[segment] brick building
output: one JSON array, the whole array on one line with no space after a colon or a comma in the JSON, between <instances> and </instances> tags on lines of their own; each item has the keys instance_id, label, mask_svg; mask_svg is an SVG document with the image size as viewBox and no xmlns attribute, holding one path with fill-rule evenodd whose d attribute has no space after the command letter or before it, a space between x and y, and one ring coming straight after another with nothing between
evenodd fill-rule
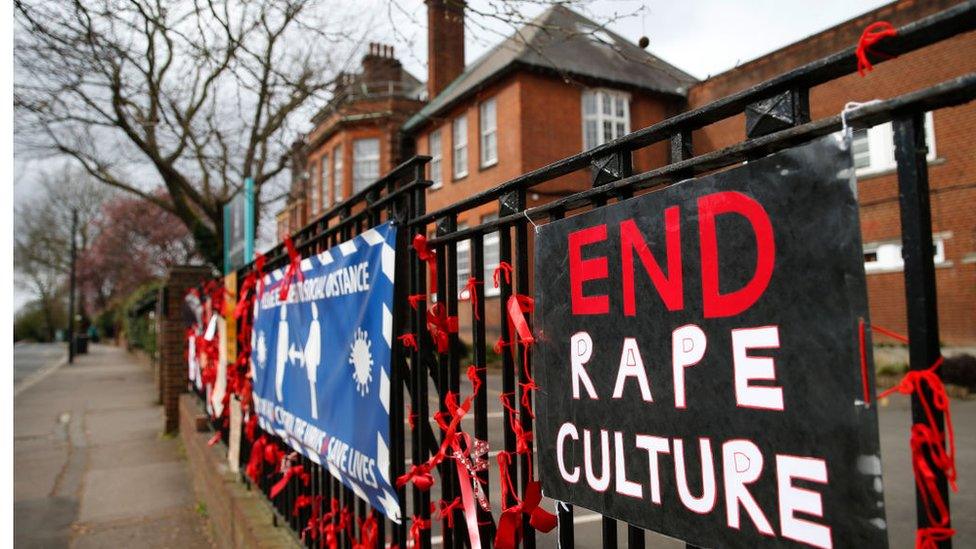
<instances>
[{"instance_id":1,"label":"brick building","mask_svg":"<svg viewBox=\"0 0 976 549\"><path fill-rule=\"evenodd\" d=\"M395 56L393 46L371 43L362 59L360 72L340 74L334 85L332 98L312 119L313 129L294 145L292 179L288 202L277 216L279 240L317 217L319 213L348 197L390 170L402 159L400 131L404 121L421 108L425 97L424 84L405 70Z\"/></svg>"},{"instance_id":2,"label":"brick building","mask_svg":"<svg viewBox=\"0 0 976 549\"><path fill-rule=\"evenodd\" d=\"M428 0L428 102L419 101L421 84L410 77L412 91L379 108L369 101L334 99L313 121L317 126L304 140L308 168L298 169L292 201L279 217L279 230L294 230L325 206L336 203L336 192L328 183L329 154L349 165L359 158L350 146L363 138L379 139L379 175L414 151L432 156L427 207L431 211L544 165L684 111L698 107L855 44L865 26L881 19L898 26L945 9L956 2L899 0L701 82L566 7L553 6L520 31L464 68L463 3L446 0ZM976 344L976 209L976 141L971 129L976 121L976 105L967 105L927 115L935 254L942 339L947 343ZM900 331L906 331L901 261L898 204L890 125L881 125L855 134L855 162L858 172L862 228L872 321ZM968 33L877 66L865 79L854 74L811 89L810 100L813 120L839 113L845 103L900 95L976 69L976 35ZM740 142L745 136L745 118L738 116L704 128L693 135L694 154L701 154ZM530 206L588 187L587 174L579 173L536 187L528 197ZM645 171L667 162L667 147L662 143L634 154L635 170ZM476 225L497 214L494 204L459 216L459 227ZM485 238L485 273L473 275L488 280L497 262L497 238ZM459 288L470 274L466 248L459 246ZM379 46L380 56L389 67L398 66L402 80L409 78L392 56L392 50ZM342 173L343 197L354 187L351 174ZM497 300L488 299L489 318L497 318ZM364 60L360 81L369 80L367 62L374 50Z\"/></svg>"}]
</instances>

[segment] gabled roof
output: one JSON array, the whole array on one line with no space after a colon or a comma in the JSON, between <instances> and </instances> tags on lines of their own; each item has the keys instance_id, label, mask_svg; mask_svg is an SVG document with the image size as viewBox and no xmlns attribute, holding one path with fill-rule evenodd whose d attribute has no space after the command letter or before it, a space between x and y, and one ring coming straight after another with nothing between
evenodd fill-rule
<instances>
[{"instance_id":1,"label":"gabled roof","mask_svg":"<svg viewBox=\"0 0 976 549\"><path fill-rule=\"evenodd\" d=\"M685 97L690 85L697 82L696 78L656 57L627 40L578 13L557 3L545 11L508 38L477 59L456 79L405 124L404 129L410 131L440 111L500 74L515 64L538 68L679 97Z\"/></svg>"}]
</instances>

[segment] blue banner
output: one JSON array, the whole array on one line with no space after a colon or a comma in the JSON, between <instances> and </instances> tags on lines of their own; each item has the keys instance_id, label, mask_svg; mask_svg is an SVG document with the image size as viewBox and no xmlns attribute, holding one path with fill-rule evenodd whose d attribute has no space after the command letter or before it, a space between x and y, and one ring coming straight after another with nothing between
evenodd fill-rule
<instances>
[{"instance_id":1,"label":"blue banner","mask_svg":"<svg viewBox=\"0 0 976 549\"><path fill-rule=\"evenodd\" d=\"M262 429L280 436L294 449L323 466L362 499L394 521L400 522L400 507L390 477L390 389L396 228L389 222L329 250L301 261L302 280L293 280L285 303L278 298L287 267L268 273L263 294L256 300L252 339L252 367L255 406Z\"/></svg>"}]
</instances>

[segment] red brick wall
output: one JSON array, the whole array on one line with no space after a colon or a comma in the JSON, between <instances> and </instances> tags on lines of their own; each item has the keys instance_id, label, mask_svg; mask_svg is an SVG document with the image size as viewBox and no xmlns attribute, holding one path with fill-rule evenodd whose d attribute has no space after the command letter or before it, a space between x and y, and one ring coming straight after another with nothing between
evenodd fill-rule
<instances>
[{"instance_id":1,"label":"red brick wall","mask_svg":"<svg viewBox=\"0 0 976 549\"><path fill-rule=\"evenodd\" d=\"M417 152L429 155L429 134L436 129L441 129L443 188L428 191L427 212L435 211L527 172L581 151L583 146L581 98L584 86L568 84L558 77L522 71L510 75L490 85L462 103L435 118L416 134ZM480 168L479 105L490 98L496 99L499 161L495 166ZM631 130L635 130L663 120L674 107L658 97L630 91ZM588 188L591 184L589 171L580 171L536 187L528 195L528 206L538 206L556 197ZM453 179L453 156L452 121L463 114L467 115L468 133L468 175L458 180ZM668 150L664 143L637 151L634 158L635 170L647 170L666 163ZM496 203L490 203L458 215L458 224L479 225L482 216L497 212ZM500 318L498 298L486 299L486 315L490 342L494 341ZM464 302L458 305L462 339L470 338L470 304Z\"/></svg>"},{"instance_id":2,"label":"red brick wall","mask_svg":"<svg viewBox=\"0 0 976 549\"><path fill-rule=\"evenodd\" d=\"M445 88L464 71L465 63L464 32L464 0L427 0L428 24L428 57L429 63L427 87L429 97L433 98Z\"/></svg>"},{"instance_id":3,"label":"red brick wall","mask_svg":"<svg viewBox=\"0 0 976 549\"><path fill-rule=\"evenodd\" d=\"M934 232L951 234L946 243L946 265L937 268L937 280L941 339L947 343L970 344L976 342L976 275L976 213L970 205L976 200L976 136L972 129L976 123L976 103L934 112L935 147L938 158L931 163L929 171ZM891 97L927 87L976 70L976 33L968 33L881 64L865 77L853 74L811 89L811 118L817 119L837 114L847 102ZM947 1L918 2L904 1L880 9L704 82L690 90L689 108L696 108L796 67L854 44L864 26L875 20L888 20L897 25L916 20L955 3ZM862 206L862 237L865 242L900 239L897 181L892 172L859 177L859 196ZM904 332L906 328L903 272L867 274L872 322ZM693 140L696 155L740 142L744 137L744 116L738 116L696 131Z\"/></svg>"},{"instance_id":4,"label":"red brick wall","mask_svg":"<svg viewBox=\"0 0 976 549\"><path fill-rule=\"evenodd\" d=\"M175 432L179 425L179 416L178 403L179 395L187 390L188 377L185 353L186 349L186 327L183 322L182 309L185 296L189 289L209 279L209 269L201 267L178 266L170 269L165 284L165 291L159 294L167 299L163 309L164 313L159 315L159 373L157 379L159 386L161 400L164 408L165 432Z\"/></svg>"}]
</instances>

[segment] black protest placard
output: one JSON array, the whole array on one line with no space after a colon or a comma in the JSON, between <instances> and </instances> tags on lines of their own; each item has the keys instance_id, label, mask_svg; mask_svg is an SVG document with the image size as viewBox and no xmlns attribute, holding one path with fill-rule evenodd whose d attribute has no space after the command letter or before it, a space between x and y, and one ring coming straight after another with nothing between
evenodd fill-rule
<instances>
[{"instance_id":1,"label":"black protest placard","mask_svg":"<svg viewBox=\"0 0 976 549\"><path fill-rule=\"evenodd\" d=\"M538 460L545 494L702 546L717 547L793 546L876 547L887 544L871 355L862 351L867 302L856 193L848 144L837 134L709 176L696 179L540 227L536 240L537 364L542 389L538 392L537 427Z\"/></svg>"}]
</instances>

